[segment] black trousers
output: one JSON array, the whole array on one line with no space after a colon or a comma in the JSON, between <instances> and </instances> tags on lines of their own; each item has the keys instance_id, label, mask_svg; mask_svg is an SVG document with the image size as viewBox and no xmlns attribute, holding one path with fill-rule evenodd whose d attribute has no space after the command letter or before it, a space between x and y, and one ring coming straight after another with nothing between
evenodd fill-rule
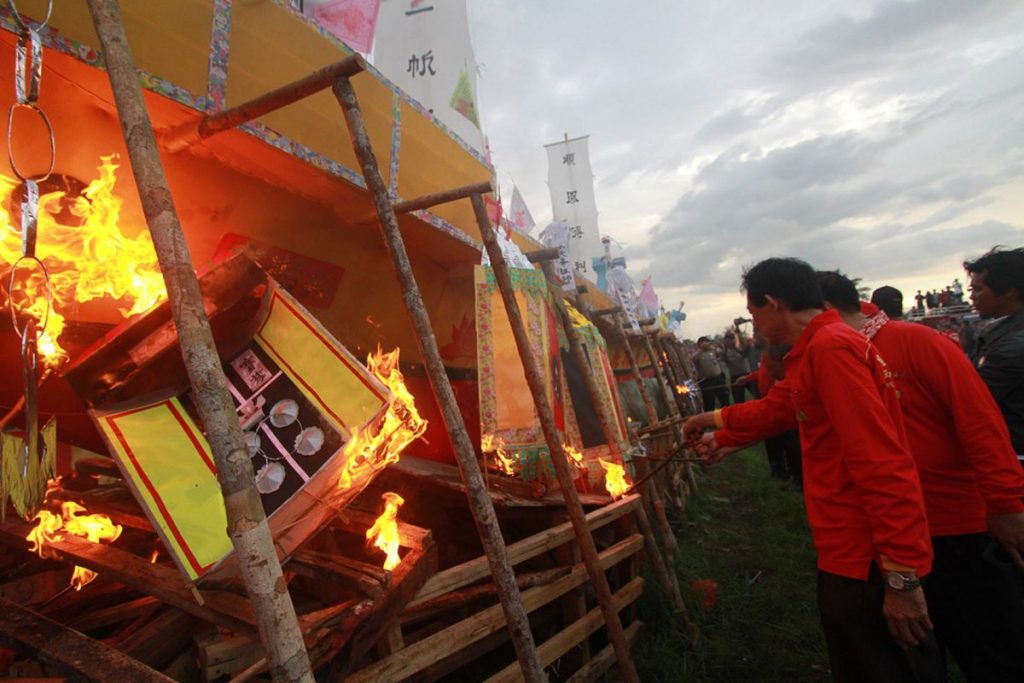
<instances>
[{"instance_id":1,"label":"black trousers","mask_svg":"<svg viewBox=\"0 0 1024 683\"><path fill-rule=\"evenodd\" d=\"M1005 552L986 534L981 533L932 538L935 556L932 572L924 579L924 587L937 637L941 646L948 648L968 680L985 682L1024 681L1024 579Z\"/></svg>"},{"instance_id":2,"label":"black trousers","mask_svg":"<svg viewBox=\"0 0 1024 683\"><path fill-rule=\"evenodd\" d=\"M742 403L746 400L746 385L734 383L731 386L731 392L734 405Z\"/></svg>"},{"instance_id":3,"label":"black trousers","mask_svg":"<svg viewBox=\"0 0 1024 683\"><path fill-rule=\"evenodd\" d=\"M729 405L728 391L724 375L706 378L699 381L699 385L702 395L704 407L705 411L711 411L716 409L716 407L725 407Z\"/></svg>"},{"instance_id":4,"label":"black trousers","mask_svg":"<svg viewBox=\"0 0 1024 683\"><path fill-rule=\"evenodd\" d=\"M838 683L940 683L946 680L945 667L941 651L933 633L921 644L904 652L890 636L882 611L885 590L879 569L873 563L868 580L864 581L836 575L819 570L817 584L819 607L833 678Z\"/></svg>"},{"instance_id":5,"label":"black trousers","mask_svg":"<svg viewBox=\"0 0 1024 683\"><path fill-rule=\"evenodd\" d=\"M801 449L798 431L792 430L764 440L765 448L772 476L782 479L791 479L797 486L802 487L802 464Z\"/></svg>"}]
</instances>

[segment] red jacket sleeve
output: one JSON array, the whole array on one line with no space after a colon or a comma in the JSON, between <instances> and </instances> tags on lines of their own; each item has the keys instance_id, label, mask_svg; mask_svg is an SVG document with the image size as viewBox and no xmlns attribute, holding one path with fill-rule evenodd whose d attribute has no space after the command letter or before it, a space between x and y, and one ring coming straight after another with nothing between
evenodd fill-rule
<instances>
[{"instance_id":1,"label":"red jacket sleeve","mask_svg":"<svg viewBox=\"0 0 1024 683\"><path fill-rule=\"evenodd\" d=\"M921 485L913 459L903 441L900 428L889 411L899 412L895 394L886 402L881 395L871 368L865 363L863 352L847 344L824 348L811 358L815 390L840 441L843 463L858 493L870 526L875 550L897 563L916 568L921 576L931 569L932 551ZM871 347L869 361L873 362L875 350Z\"/></svg>"},{"instance_id":2,"label":"red jacket sleeve","mask_svg":"<svg viewBox=\"0 0 1024 683\"><path fill-rule=\"evenodd\" d=\"M717 445L735 447L751 444L796 428L797 422L788 387L784 379L772 386L765 398L745 402L722 408L721 415L724 428L715 433Z\"/></svg>"},{"instance_id":3,"label":"red jacket sleeve","mask_svg":"<svg viewBox=\"0 0 1024 683\"><path fill-rule=\"evenodd\" d=\"M916 344L914 353L909 354L917 380L948 407L962 448L975 473L976 480L990 514L1010 513L1024 511L1024 472L1019 464L1003 417L989 390L958 345L942 335L929 331L920 335L920 342Z\"/></svg>"}]
</instances>

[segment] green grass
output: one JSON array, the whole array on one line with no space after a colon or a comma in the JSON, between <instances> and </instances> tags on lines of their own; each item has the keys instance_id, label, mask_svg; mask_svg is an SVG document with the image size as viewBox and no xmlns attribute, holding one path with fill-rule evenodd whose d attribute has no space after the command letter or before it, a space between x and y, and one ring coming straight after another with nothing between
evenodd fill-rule
<instances>
[{"instance_id":1,"label":"green grass","mask_svg":"<svg viewBox=\"0 0 1024 683\"><path fill-rule=\"evenodd\" d=\"M758 446L732 456L700 478L700 493L691 500L683 518L672 520L681 547L676 561L682 589L693 618L703 634L697 646L692 646L653 576L647 576L648 585L640 604L640 618L646 622L645 633L634 653L642 680L654 682L745 681L829 681L827 657L819 622L815 593L815 559L800 493L792 485L771 479L763 450ZM688 588L695 579L714 579L718 586L717 605L705 612Z\"/></svg>"}]
</instances>

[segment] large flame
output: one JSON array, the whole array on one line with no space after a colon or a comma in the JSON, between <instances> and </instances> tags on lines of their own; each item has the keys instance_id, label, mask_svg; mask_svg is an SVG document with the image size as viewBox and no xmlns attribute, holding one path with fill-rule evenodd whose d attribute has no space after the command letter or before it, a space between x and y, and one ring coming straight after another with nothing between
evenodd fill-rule
<instances>
[{"instance_id":1,"label":"large flame","mask_svg":"<svg viewBox=\"0 0 1024 683\"><path fill-rule=\"evenodd\" d=\"M605 485L606 489L613 499L618 499L625 495L631 486L626 476L623 466L600 458L600 462L605 471Z\"/></svg>"},{"instance_id":2,"label":"large flame","mask_svg":"<svg viewBox=\"0 0 1024 683\"><path fill-rule=\"evenodd\" d=\"M400 544L397 522L397 516L399 507L404 504L404 499L396 493L387 492L382 495L385 505L384 510L374 523L372 527L367 530L366 537L368 544L381 550L387 555L383 567L387 571L392 570L400 564L399 550Z\"/></svg>"},{"instance_id":3,"label":"large flame","mask_svg":"<svg viewBox=\"0 0 1024 683\"><path fill-rule=\"evenodd\" d=\"M519 457L514 453L510 455L505 449L505 444L501 438L491 434L484 434L481 438L481 448L484 453L494 452L494 464L503 473L510 476L514 476L519 465Z\"/></svg>"},{"instance_id":4,"label":"large flame","mask_svg":"<svg viewBox=\"0 0 1024 683\"><path fill-rule=\"evenodd\" d=\"M147 230L136 230L138 237L130 237L120 230L120 214L123 202L115 193L115 155L102 157L98 176L76 197L66 197L63 191L50 192L39 196L37 254L49 270L53 310L46 316L45 276L38 267L19 266L13 297L20 318L33 317L40 325L45 317L47 322L39 337L39 350L47 364L53 367L66 358L66 352L56 343L65 326L65 317L75 304L109 296L119 302L119 311L126 317L148 310L166 296L165 288L151 239ZM0 259L10 266L21 257L22 249L20 227L16 227L6 207L13 203L13 194L21 183L0 174ZM73 225L62 223L60 216L69 212L74 218Z\"/></svg>"},{"instance_id":5,"label":"large flame","mask_svg":"<svg viewBox=\"0 0 1024 683\"><path fill-rule=\"evenodd\" d=\"M36 515L37 525L25 538L31 543L30 551L38 553L40 557L47 557L45 550L48 542L60 541L68 534L81 537L93 543L104 541L112 542L120 536L122 527L113 523L107 515L99 514L86 514L86 509L77 503L69 501L62 504L60 516L43 509ZM97 577L96 572L76 565L70 582L75 590L79 590Z\"/></svg>"},{"instance_id":6,"label":"large flame","mask_svg":"<svg viewBox=\"0 0 1024 683\"><path fill-rule=\"evenodd\" d=\"M372 424L354 435L344 447L345 465L339 478L339 490L346 490L352 487L354 481L375 470L398 461L401 452L413 441L426 432L427 422L418 414L413 397L404 383L404 378L399 368L399 352L397 348L388 354L379 349L367 357L367 368L390 389L392 396L383 420L376 424Z\"/></svg>"}]
</instances>

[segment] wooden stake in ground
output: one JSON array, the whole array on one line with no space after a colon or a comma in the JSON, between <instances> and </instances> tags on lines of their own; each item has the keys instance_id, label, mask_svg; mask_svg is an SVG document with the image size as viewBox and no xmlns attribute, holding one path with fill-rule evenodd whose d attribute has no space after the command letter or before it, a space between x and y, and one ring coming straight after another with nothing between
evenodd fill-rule
<instances>
[{"instance_id":1,"label":"wooden stake in ground","mask_svg":"<svg viewBox=\"0 0 1024 683\"><path fill-rule=\"evenodd\" d=\"M574 485L572 470L564 451L561 435L555 423L552 407L547 398L541 366L533 352L520 309L516 300L507 266L488 216L483 197L474 194L471 198L476 218L504 304L526 377L555 470L577 538L585 565L599 604L623 680L631 683L639 680L606 576L600 565L595 543L585 519L583 509Z\"/></svg>"},{"instance_id":2,"label":"wooden stake in ground","mask_svg":"<svg viewBox=\"0 0 1024 683\"><path fill-rule=\"evenodd\" d=\"M313 681L309 660L259 496L251 464L203 306L201 292L158 153L157 146L116 0L87 0L102 48L136 184L168 293L169 302L196 403L215 461L225 506L229 534L236 553L238 565L253 605L260 636L269 658L271 673L275 681Z\"/></svg>"},{"instance_id":3,"label":"wooden stake in ground","mask_svg":"<svg viewBox=\"0 0 1024 683\"><path fill-rule=\"evenodd\" d=\"M431 386L441 409L466 488L471 510L493 577L524 678L527 682L546 681L545 675L530 628L528 618L510 563L490 496L486 488L476 456L442 361L430 321L404 245L394 209L376 161L355 92L347 77L335 80L333 91L344 112L350 135L368 188L372 195L385 244L399 280L406 308L411 317L419 349L423 358Z\"/></svg>"}]
</instances>

